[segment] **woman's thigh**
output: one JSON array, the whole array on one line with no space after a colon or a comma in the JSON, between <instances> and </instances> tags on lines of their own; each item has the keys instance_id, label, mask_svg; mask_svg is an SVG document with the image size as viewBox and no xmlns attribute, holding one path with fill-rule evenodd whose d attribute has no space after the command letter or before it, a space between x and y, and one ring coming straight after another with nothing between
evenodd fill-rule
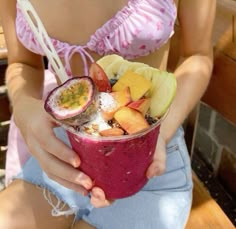
<instances>
[{"instance_id":1,"label":"woman's thigh","mask_svg":"<svg viewBox=\"0 0 236 229\"><path fill-rule=\"evenodd\" d=\"M191 191L165 192L142 191L131 197L118 200L113 203L110 207L99 209L94 208L89 214L83 217L84 221L78 221L74 228L79 229L92 229L95 227L98 229L131 229L129 228L138 229L156 229L157 227L161 229L174 228L176 229L183 228L188 217L188 213L191 206ZM41 188L21 180L15 180L8 188L0 193L0 200L1 204L0 213L0 225L4 226L4 228L15 228L19 229L24 228L46 228L54 228L61 229L70 228L73 223L74 217L73 215L67 216L61 216L53 217L51 213L52 209L51 205L49 205L44 196ZM52 195L51 200L56 203L57 199ZM64 206L66 211L67 206ZM90 226L91 223L94 227Z\"/></svg>"},{"instance_id":2,"label":"woman's thigh","mask_svg":"<svg viewBox=\"0 0 236 229\"><path fill-rule=\"evenodd\" d=\"M73 215L67 216L63 216L53 217L51 213L52 207L48 203L45 198L42 189L34 185L24 181L20 180L14 180L4 191L0 192L0 201L1 205L0 212L0 222L1 228L21 229L25 229L29 228L32 229L37 228L52 229L50 228L65 229L70 228L73 223L74 217ZM76 228L79 229L84 229L86 228L91 229L94 227L91 227L84 222L79 222ZM57 199L51 194L51 200L56 203ZM68 208L65 204L64 209Z\"/></svg>"},{"instance_id":3,"label":"woman's thigh","mask_svg":"<svg viewBox=\"0 0 236 229\"><path fill-rule=\"evenodd\" d=\"M93 209L89 215L83 217L84 220L99 229L145 229L157 229L155 228L164 229L183 229L187 221L189 213L191 206L192 194L191 190L187 191L169 192L164 192L142 191L133 196L129 198L121 199L115 202L109 207L104 208L100 209Z\"/></svg>"}]
</instances>

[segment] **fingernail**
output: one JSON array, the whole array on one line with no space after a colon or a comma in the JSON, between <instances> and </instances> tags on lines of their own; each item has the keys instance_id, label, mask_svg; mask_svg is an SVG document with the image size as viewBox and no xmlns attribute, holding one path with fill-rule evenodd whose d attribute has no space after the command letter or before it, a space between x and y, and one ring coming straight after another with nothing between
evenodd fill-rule
<instances>
[{"instance_id":1,"label":"fingernail","mask_svg":"<svg viewBox=\"0 0 236 229\"><path fill-rule=\"evenodd\" d=\"M86 189L90 189L92 185L92 184L87 176L82 173L79 173L78 177L76 178L76 182L84 186Z\"/></svg>"},{"instance_id":2,"label":"fingernail","mask_svg":"<svg viewBox=\"0 0 236 229\"><path fill-rule=\"evenodd\" d=\"M96 192L94 192L93 195L94 198L99 199L100 199L100 195Z\"/></svg>"},{"instance_id":3,"label":"fingernail","mask_svg":"<svg viewBox=\"0 0 236 229\"><path fill-rule=\"evenodd\" d=\"M80 160L76 158L73 158L72 161L72 165L74 168L78 168L80 164Z\"/></svg>"},{"instance_id":4,"label":"fingernail","mask_svg":"<svg viewBox=\"0 0 236 229\"><path fill-rule=\"evenodd\" d=\"M157 167L153 168L152 172L150 172L147 174L147 178L150 179L159 175L159 169L160 168Z\"/></svg>"},{"instance_id":5,"label":"fingernail","mask_svg":"<svg viewBox=\"0 0 236 229\"><path fill-rule=\"evenodd\" d=\"M151 179L152 177L149 173L147 176L148 179Z\"/></svg>"},{"instance_id":6,"label":"fingernail","mask_svg":"<svg viewBox=\"0 0 236 229\"><path fill-rule=\"evenodd\" d=\"M158 176L160 173L160 171L158 167L157 168L156 166L155 171L153 176Z\"/></svg>"}]
</instances>

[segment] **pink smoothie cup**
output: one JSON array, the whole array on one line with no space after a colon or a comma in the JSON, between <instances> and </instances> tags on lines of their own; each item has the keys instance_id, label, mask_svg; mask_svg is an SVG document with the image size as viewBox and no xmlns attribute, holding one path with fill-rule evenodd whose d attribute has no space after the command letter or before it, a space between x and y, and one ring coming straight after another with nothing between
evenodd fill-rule
<instances>
[{"instance_id":1,"label":"pink smoothie cup","mask_svg":"<svg viewBox=\"0 0 236 229\"><path fill-rule=\"evenodd\" d=\"M155 150L160 128L161 121L157 121L156 123L151 125L148 129L133 135L127 135L116 137L101 137L93 136L78 132L67 131L71 145L74 151L77 152L81 160L80 170L84 172L94 180L94 185L103 189L107 199L115 199L127 197L132 195L139 191L147 182L146 171L152 160Z\"/></svg>"}]
</instances>

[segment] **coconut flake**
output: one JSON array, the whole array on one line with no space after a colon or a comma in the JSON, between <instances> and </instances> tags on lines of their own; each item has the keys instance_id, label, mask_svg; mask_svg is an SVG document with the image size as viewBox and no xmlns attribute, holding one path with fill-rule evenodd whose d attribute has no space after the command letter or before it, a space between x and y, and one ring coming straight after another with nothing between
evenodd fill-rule
<instances>
[{"instance_id":1,"label":"coconut flake","mask_svg":"<svg viewBox=\"0 0 236 229\"><path fill-rule=\"evenodd\" d=\"M113 110L113 109L117 107L117 103L116 101L111 94L103 92L101 92L99 97L100 99L100 108L105 111Z\"/></svg>"},{"instance_id":2,"label":"coconut flake","mask_svg":"<svg viewBox=\"0 0 236 229\"><path fill-rule=\"evenodd\" d=\"M94 119L87 123L83 125L80 129L81 132L83 132L98 136L99 136L99 131L103 131L102 130L111 128L111 127L103 118L100 111L97 111L99 112L95 115ZM95 130L94 131L94 126L97 126L97 129Z\"/></svg>"}]
</instances>

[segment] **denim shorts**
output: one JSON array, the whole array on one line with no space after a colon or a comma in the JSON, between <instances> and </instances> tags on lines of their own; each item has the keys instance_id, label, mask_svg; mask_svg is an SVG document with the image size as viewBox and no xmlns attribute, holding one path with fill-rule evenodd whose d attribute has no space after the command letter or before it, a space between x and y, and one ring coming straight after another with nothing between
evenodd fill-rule
<instances>
[{"instance_id":1,"label":"denim shorts","mask_svg":"<svg viewBox=\"0 0 236 229\"><path fill-rule=\"evenodd\" d=\"M179 128L173 138L167 146L167 159L166 170L164 174L150 179L146 185L137 193L129 197L117 200L110 206L102 208L95 208L91 205L89 196L83 196L76 192L65 187L50 179L42 170L36 159L32 156L26 163L23 169L16 179L22 179L41 187L45 197L52 207L52 215L55 216L74 214L76 221L82 219L98 229L157 229L183 229L187 221L191 207L192 199L192 181L190 161L189 156L184 139L184 133L182 128ZM62 128L56 128L55 132L59 138L69 145L69 141L66 134ZM57 204L50 202L50 194L54 194L58 200ZM61 210L60 203L66 203L70 208L66 210Z\"/></svg>"}]
</instances>

